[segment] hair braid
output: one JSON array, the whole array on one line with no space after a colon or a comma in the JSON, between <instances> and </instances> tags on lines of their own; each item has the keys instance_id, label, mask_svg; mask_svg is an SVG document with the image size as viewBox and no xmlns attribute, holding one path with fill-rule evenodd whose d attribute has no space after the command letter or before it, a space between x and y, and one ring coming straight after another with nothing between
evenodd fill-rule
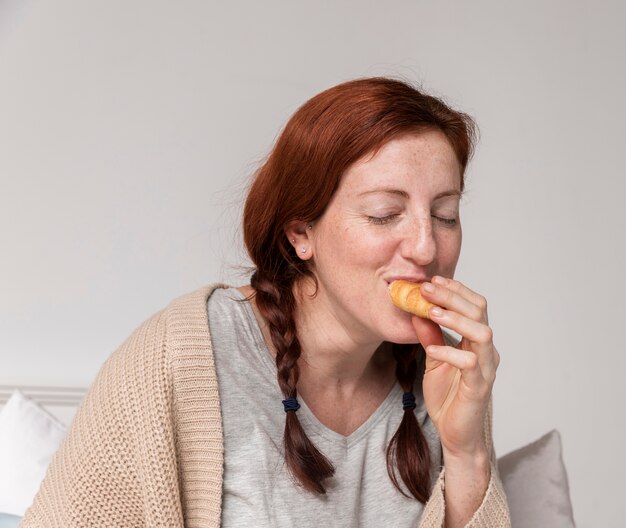
<instances>
[{"instance_id":1,"label":"hair braid","mask_svg":"<svg viewBox=\"0 0 626 528\"><path fill-rule=\"evenodd\" d=\"M397 472L411 494L422 503L426 503L430 495L430 454L429 447L412 408L405 408L402 420L387 449L387 465L388 473L395 487L406 496L408 496L400 487L397 476ZM421 345L403 345L393 344L392 352L397 362L396 376L404 392L413 392L414 384L419 370L423 374L425 354Z\"/></svg>"},{"instance_id":2,"label":"hair braid","mask_svg":"<svg viewBox=\"0 0 626 528\"><path fill-rule=\"evenodd\" d=\"M261 276L257 270L251 280L251 285L255 290L256 304L263 317L268 321L271 339L276 349L276 360L278 383L285 398L297 398L297 384L300 372L297 361L302 353L293 316L295 300L291 287L292 280L282 285ZM295 412L290 411L286 413L285 429L283 438L286 464L290 472L305 489L322 494L327 493L323 481L327 478L333 476L335 469L330 461L318 450L305 433Z\"/></svg>"}]
</instances>

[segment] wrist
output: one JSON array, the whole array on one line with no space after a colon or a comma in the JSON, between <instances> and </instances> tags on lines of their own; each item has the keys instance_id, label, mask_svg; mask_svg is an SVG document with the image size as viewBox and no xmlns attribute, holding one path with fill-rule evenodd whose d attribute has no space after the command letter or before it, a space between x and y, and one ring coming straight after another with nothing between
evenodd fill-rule
<instances>
[{"instance_id":1,"label":"wrist","mask_svg":"<svg viewBox=\"0 0 626 528\"><path fill-rule=\"evenodd\" d=\"M486 449L482 448L473 452L461 453L453 453L443 449L443 462L447 474L476 474L490 475L490 458Z\"/></svg>"},{"instance_id":2,"label":"wrist","mask_svg":"<svg viewBox=\"0 0 626 528\"><path fill-rule=\"evenodd\" d=\"M465 464L471 461L479 461L485 458L489 459L489 452L483 438L478 438L472 445L466 446L462 449L452 449L448 447L442 442L442 453L444 458L454 463Z\"/></svg>"},{"instance_id":3,"label":"wrist","mask_svg":"<svg viewBox=\"0 0 626 528\"><path fill-rule=\"evenodd\" d=\"M445 475L444 479L445 509L445 528L451 528L464 527L481 506L487 493L491 476L491 468L489 456L486 450L479 450L473 453L454 455L450 453L444 454Z\"/></svg>"}]
</instances>

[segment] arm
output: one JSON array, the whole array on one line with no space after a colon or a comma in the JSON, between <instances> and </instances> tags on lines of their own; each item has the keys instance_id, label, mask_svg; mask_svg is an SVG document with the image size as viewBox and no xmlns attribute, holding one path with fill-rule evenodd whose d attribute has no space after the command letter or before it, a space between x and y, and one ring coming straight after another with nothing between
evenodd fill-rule
<instances>
[{"instance_id":1,"label":"arm","mask_svg":"<svg viewBox=\"0 0 626 528\"><path fill-rule=\"evenodd\" d=\"M444 454L444 466L446 470L444 495L445 505L445 528L463 528L479 508L482 502L489 484L491 471L489 458L486 451L469 458L459 458Z\"/></svg>"},{"instance_id":2,"label":"arm","mask_svg":"<svg viewBox=\"0 0 626 528\"><path fill-rule=\"evenodd\" d=\"M491 431L491 393L500 357L493 343L493 333L488 324L487 304L484 298L457 281L435 277L432 285L424 284L422 289L426 300L442 308L438 310L431 308L429 315L431 320L412 318L417 335L427 354L423 386L427 409L439 433L443 452L444 468L425 507L421 526L442 528L483 527L510 527L508 509L497 471ZM459 343L445 342L439 325L454 330L463 337Z\"/></svg>"},{"instance_id":3,"label":"arm","mask_svg":"<svg viewBox=\"0 0 626 528\"><path fill-rule=\"evenodd\" d=\"M465 528L510 528L511 524L506 496L497 470L496 457L492 439L492 404L490 400L484 427L485 442L490 448L489 465L490 475L486 489L479 499L478 504L471 512L465 525L461 524ZM448 468L445 464L445 454L444 457L444 468L441 472L437 481L433 488L431 496L424 508L419 528L449 528L444 522L448 522L448 503L457 499L448 493Z\"/></svg>"}]
</instances>

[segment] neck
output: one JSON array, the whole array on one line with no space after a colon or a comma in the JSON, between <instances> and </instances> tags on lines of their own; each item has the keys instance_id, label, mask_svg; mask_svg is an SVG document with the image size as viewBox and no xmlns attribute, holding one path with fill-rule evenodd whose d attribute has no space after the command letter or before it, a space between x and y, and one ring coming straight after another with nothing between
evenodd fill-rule
<instances>
[{"instance_id":1,"label":"neck","mask_svg":"<svg viewBox=\"0 0 626 528\"><path fill-rule=\"evenodd\" d=\"M301 350L301 354L298 364L300 368L298 391L303 395L314 392L332 394L349 398L358 392L366 391L371 387L388 387L395 382L395 360L391 353L390 343L360 341L339 323L334 313L328 308L329 304L321 295L312 296L312 285L294 287L297 308L294 314ZM252 306L268 348L275 359L276 353L270 334L267 322L260 313L253 298ZM254 291L249 285L239 288L247 297Z\"/></svg>"},{"instance_id":2,"label":"neck","mask_svg":"<svg viewBox=\"0 0 626 528\"><path fill-rule=\"evenodd\" d=\"M381 380L395 380L395 362L391 354L391 348L388 343L367 341L363 340L360 335L341 324L341 319L321 291L313 297L314 286L308 280L294 287L297 308L294 315L302 350L300 364L302 386L316 387L317 390L326 390L349 396L375 385L380 385Z\"/></svg>"}]
</instances>

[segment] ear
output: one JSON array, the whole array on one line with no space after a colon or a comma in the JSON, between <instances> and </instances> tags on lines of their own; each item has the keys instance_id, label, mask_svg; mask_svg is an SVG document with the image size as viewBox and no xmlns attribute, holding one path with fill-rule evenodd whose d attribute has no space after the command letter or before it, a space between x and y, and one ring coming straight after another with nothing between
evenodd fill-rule
<instances>
[{"instance_id":1,"label":"ear","mask_svg":"<svg viewBox=\"0 0 626 528\"><path fill-rule=\"evenodd\" d=\"M288 239L289 243L293 246L298 256L302 260L309 260L313 254L312 239L311 235L312 231L312 223L295 220L293 220L286 225L284 231L285 235Z\"/></svg>"}]
</instances>

